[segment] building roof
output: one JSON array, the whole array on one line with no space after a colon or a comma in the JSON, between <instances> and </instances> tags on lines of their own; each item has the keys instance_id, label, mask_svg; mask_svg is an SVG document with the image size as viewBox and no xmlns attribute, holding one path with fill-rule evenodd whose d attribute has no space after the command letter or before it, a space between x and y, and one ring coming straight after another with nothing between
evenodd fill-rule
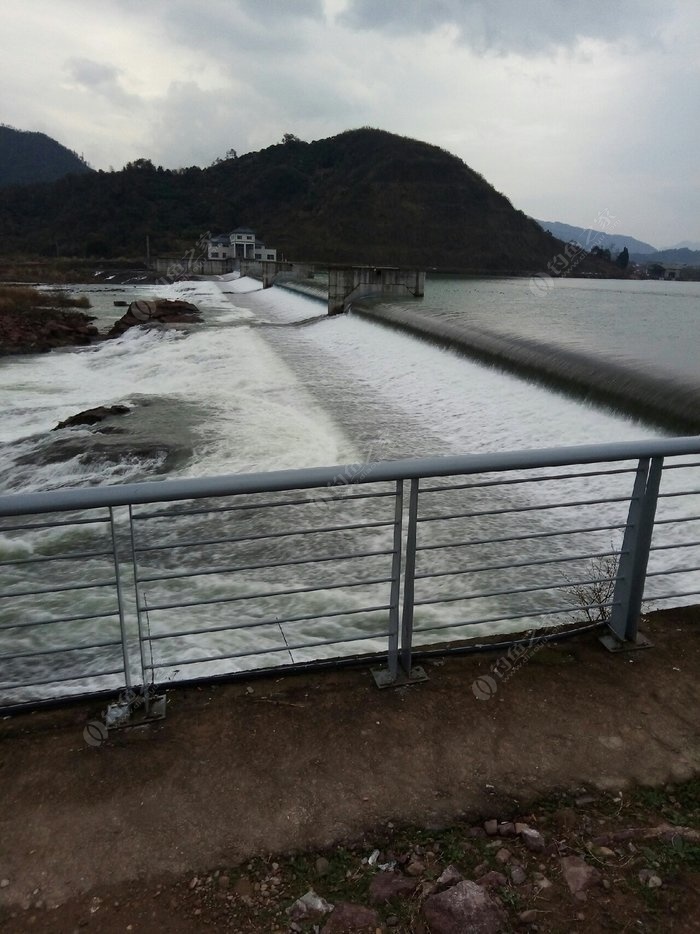
<instances>
[{"instance_id":1,"label":"building roof","mask_svg":"<svg viewBox=\"0 0 700 934\"><path fill-rule=\"evenodd\" d=\"M254 232L251 228L247 227L236 227L232 232L232 234L240 233L249 234L254 234Z\"/></svg>"},{"instance_id":2,"label":"building roof","mask_svg":"<svg viewBox=\"0 0 700 934\"><path fill-rule=\"evenodd\" d=\"M229 236L223 235L219 235L211 238L209 242L213 244L229 245L230 241Z\"/></svg>"}]
</instances>

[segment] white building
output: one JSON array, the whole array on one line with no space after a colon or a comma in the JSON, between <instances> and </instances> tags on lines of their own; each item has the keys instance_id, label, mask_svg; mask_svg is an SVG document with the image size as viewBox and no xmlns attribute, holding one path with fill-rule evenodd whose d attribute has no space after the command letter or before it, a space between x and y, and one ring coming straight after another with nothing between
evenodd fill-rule
<instances>
[{"instance_id":1,"label":"white building","mask_svg":"<svg viewBox=\"0 0 700 934\"><path fill-rule=\"evenodd\" d=\"M208 259L227 259L231 258L264 261L276 261L276 249L267 248L261 241L256 239L255 231L246 227L238 227L228 235L221 235L210 239L208 243Z\"/></svg>"}]
</instances>

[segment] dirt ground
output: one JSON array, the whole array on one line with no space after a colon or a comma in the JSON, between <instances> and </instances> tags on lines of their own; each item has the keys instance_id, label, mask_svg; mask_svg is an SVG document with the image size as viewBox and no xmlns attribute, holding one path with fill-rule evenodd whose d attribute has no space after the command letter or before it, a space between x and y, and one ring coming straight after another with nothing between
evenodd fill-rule
<instances>
[{"instance_id":1,"label":"dirt ground","mask_svg":"<svg viewBox=\"0 0 700 934\"><path fill-rule=\"evenodd\" d=\"M700 609L655 613L643 622L653 649L610 655L591 634L555 647L533 646L510 676L491 675L496 688L490 697L474 681L490 673L500 656L490 653L426 662L427 683L378 691L366 668L168 691L167 719L138 729L115 731L99 746L85 742L84 726L98 712L88 704L0 719L0 929L11 931L96 931L289 930L284 908L306 891L308 868L320 853L343 855L344 879L360 880L372 849L427 848L437 862L448 858L444 835L494 817L510 821L553 793L592 794L597 827L620 826L621 806L636 787L678 787L700 773L699 701ZM689 873L663 910L660 930L696 930L697 874ZM602 927L590 909L568 904L545 909L538 930L623 930L624 926ZM634 819L659 822L665 802L653 802ZM261 897L267 907L271 890L277 893L274 907L254 908ZM401 919L394 930L426 930ZM536 820L546 827L547 807Z\"/></svg>"}]
</instances>

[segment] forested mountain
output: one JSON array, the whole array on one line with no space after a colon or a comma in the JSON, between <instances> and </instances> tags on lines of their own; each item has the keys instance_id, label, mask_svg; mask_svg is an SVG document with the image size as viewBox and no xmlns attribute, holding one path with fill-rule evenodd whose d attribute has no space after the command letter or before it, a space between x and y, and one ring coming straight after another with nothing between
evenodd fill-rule
<instances>
[{"instance_id":1,"label":"forested mountain","mask_svg":"<svg viewBox=\"0 0 700 934\"><path fill-rule=\"evenodd\" d=\"M5 251L101 257L142 256L148 234L153 252L183 251L193 247L204 234L228 231L239 225L251 226L280 255L300 260L365 262L381 264L418 264L430 267L517 272L544 268L562 246L458 158L434 146L378 130L362 128L308 144L287 133L283 142L258 152L227 159L205 169L194 167L170 172L141 159L116 172L99 172L64 178L52 184L0 191L0 228Z\"/></svg>"},{"instance_id":2,"label":"forested mountain","mask_svg":"<svg viewBox=\"0 0 700 934\"><path fill-rule=\"evenodd\" d=\"M0 187L12 185L27 185L43 182L51 182L69 174L85 174L93 171L78 155L43 133L23 131L0 124Z\"/></svg>"}]
</instances>

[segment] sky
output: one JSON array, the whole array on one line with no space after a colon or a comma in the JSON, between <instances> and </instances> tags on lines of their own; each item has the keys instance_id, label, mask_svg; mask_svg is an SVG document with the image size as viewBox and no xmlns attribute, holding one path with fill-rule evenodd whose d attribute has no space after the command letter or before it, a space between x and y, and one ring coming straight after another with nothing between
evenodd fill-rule
<instances>
[{"instance_id":1,"label":"sky","mask_svg":"<svg viewBox=\"0 0 700 934\"><path fill-rule=\"evenodd\" d=\"M662 248L686 240L700 242L700 2L692 0L464 0L172 0L3 0L0 9L0 123L46 133L84 156L94 168L110 169L142 157L169 168L209 164L232 148L240 154L270 146L289 132L311 142L359 126L372 126L437 144L460 157L526 213L545 220L611 228Z\"/></svg>"}]
</instances>

